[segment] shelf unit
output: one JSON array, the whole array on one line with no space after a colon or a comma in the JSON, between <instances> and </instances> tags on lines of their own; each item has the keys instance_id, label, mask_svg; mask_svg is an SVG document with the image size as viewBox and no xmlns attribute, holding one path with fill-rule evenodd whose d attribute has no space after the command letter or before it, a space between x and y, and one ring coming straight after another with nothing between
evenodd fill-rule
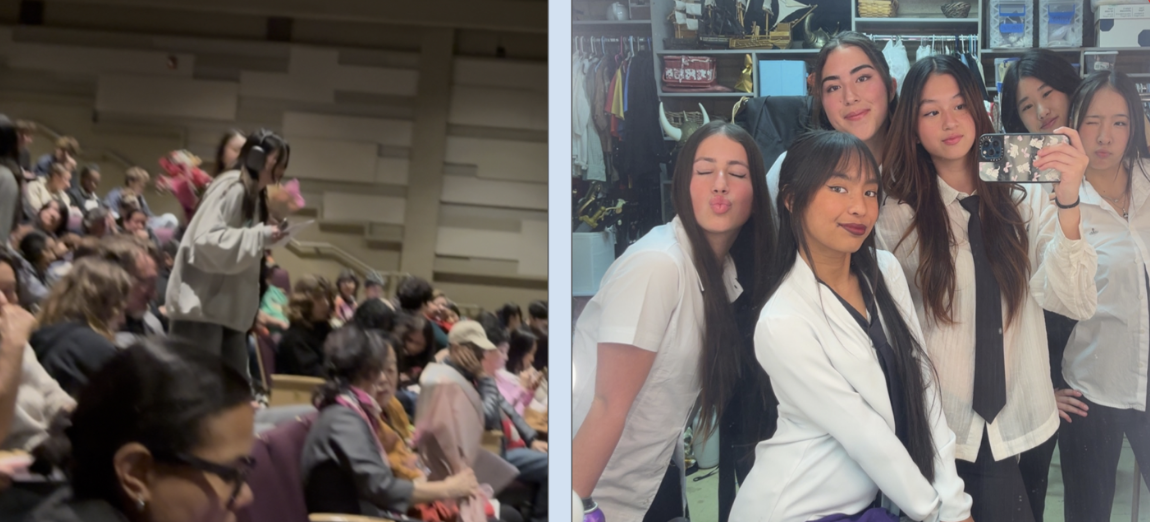
<instances>
[{"instance_id":1,"label":"shelf unit","mask_svg":"<svg viewBox=\"0 0 1150 522\"><path fill-rule=\"evenodd\" d=\"M759 76L759 62L778 59L801 60L811 67L818 54L818 49L701 49L679 50L663 48L664 39L673 37L673 29L668 19L673 8L671 0L651 0L651 20L603 21L573 21L574 35L597 31L601 34L638 36L650 39L655 57L653 74L662 77L662 56L687 54L717 57L721 84L731 87L733 83L730 79L743 69L743 56L751 55L754 92L660 92L659 97L667 102L669 111L696 108L701 101L712 115L729 116L731 108L741 97L756 97L762 80ZM940 36L939 43L954 35L977 35L979 39L979 57L988 91L995 93L994 59L1021 55L1031 48L989 49L983 26L986 19L987 0L977 1L966 18L945 18L940 7L949 0L917 0L901 3L898 18L866 18L857 16L857 2L851 2L850 30L870 35L889 36ZM1150 62L1150 48L1120 48L1077 47L1073 48L1047 48L1079 64L1083 64L1086 51L1117 51L1119 55L1118 67L1137 79L1150 78L1150 69L1142 69L1138 64ZM920 41L904 40L911 62ZM1093 42L1089 22L1085 28L1087 44ZM886 45L884 40L878 40L880 48ZM801 46L803 42L791 42Z\"/></svg>"}]
</instances>

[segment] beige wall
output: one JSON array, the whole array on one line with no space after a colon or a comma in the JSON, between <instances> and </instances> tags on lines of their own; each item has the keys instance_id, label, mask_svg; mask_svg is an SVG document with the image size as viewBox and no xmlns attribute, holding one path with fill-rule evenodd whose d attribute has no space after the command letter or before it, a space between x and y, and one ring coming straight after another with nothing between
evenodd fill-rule
<instances>
[{"instance_id":1,"label":"beige wall","mask_svg":"<svg viewBox=\"0 0 1150 522\"><path fill-rule=\"evenodd\" d=\"M406 196L426 175L408 170L419 143L412 140L410 127L417 93L401 84L416 81L410 74L420 55L405 50L385 51L307 48L282 43L234 42L188 38L149 39L136 35L0 26L0 112L18 119L29 119L78 138L84 150L80 162L99 162L103 176L101 194L123 183L124 166L109 156L111 151L157 175L159 158L173 149L188 148L209 162L217 139L229 126L249 129L265 126L285 132L295 145L289 177L298 177L317 220L343 226L312 226L299 239L332 243L380 271L412 271L401 264L403 248L420 248L434 268L425 271L453 300L493 309L511 300L524 306L533 299L546 299L546 186L545 144L546 132L545 64L501 60L453 58L449 108L442 117L449 130L441 153L423 164L442 165L443 188L429 195L440 204L404 208ZM314 272L333 278L342 267L331 260L301 259L286 250L273 253L293 274ZM358 229L382 229L401 242L409 222L423 223L419 242L369 243ZM147 197L154 212L183 215L175 199L152 192ZM41 134L32 148L36 156L52 150L50 139ZM168 71L165 58L178 49L179 67ZM511 279L526 282L507 286L496 281ZM200 80L204 76L233 77L229 80ZM460 239L448 243L430 236ZM452 282L436 282L440 273Z\"/></svg>"}]
</instances>

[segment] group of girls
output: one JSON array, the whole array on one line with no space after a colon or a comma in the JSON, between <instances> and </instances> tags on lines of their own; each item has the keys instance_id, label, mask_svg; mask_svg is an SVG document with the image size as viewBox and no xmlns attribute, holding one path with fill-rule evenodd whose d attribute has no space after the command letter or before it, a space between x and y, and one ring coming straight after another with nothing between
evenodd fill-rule
<instances>
[{"instance_id":1,"label":"group of girls","mask_svg":"<svg viewBox=\"0 0 1150 522\"><path fill-rule=\"evenodd\" d=\"M1039 150L1032 164L1061 173L1055 185L988 184L979 178L975 142L993 130L976 81L961 61L936 55L913 64L900 91L875 43L856 33L843 33L820 50L812 77L812 131L798 139L766 174L760 151L745 130L715 121L695 132L680 153L673 181L674 221L654 229L616 260L577 322L573 339L573 485L589 520L665 522L684 513L679 487L682 462L676 455L683 428L696 408L706 435L755 362L765 370L778 403L777 430L754 448L754 466L739 488L729 519L795 522L819 520L1041 521L1053 442L1059 441L1066 496L1066 520L1108 521L1122 436L1128 436L1144 474L1150 473L1150 417L1146 413L1150 317L1147 245L1150 241L1150 164L1144 115L1134 84L1120 72L1098 72L1080 81L1069 64L1041 49L1025 55L1004 88L1002 109L1008 132L1051 132L1070 139ZM738 350L733 302L745 293L758 312L752 361ZM1050 359L1044 310L1077 322L1060 361ZM735 265L756 268L736 275Z\"/></svg>"}]
</instances>

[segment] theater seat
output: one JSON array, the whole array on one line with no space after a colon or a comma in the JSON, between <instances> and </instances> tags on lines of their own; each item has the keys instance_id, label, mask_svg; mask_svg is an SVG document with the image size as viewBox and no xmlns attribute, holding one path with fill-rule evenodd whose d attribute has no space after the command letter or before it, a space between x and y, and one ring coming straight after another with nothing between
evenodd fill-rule
<instances>
[{"instance_id":1,"label":"theater seat","mask_svg":"<svg viewBox=\"0 0 1150 522\"><path fill-rule=\"evenodd\" d=\"M309 515L309 522L395 522L390 519L378 518L359 515L331 514L313 514Z\"/></svg>"},{"instance_id":2,"label":"theater seat","mask_svg":"<svg viewBox=\"0 0 1150 522\"><path fill-rule=\"evenodd\" d=\"M312 404L313 395L316 389L323 384L323 380L315 377L279 374L272 374L271 379L271 393L268 404L273 407L278 406Z\"/></svg>"}]
</instances>

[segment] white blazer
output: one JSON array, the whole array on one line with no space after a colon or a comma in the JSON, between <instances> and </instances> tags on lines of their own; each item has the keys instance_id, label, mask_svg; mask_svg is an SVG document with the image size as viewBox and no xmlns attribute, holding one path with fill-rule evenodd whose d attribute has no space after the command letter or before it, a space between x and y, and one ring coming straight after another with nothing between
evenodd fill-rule
<instances>
[{"instance_id":1,"label":"white blazer","mask_svg":"<svg viewBox=\"0 0 1150 522\"><path fill-rule=\"evenodd\" d=\"M760 314L754 337L756 357L768 374L779 401L778 429L771 439L758 443L754 467L740 488L731 512L731 521L805 522L838 513L854 514L865 510L882 490L885 507L915 520L948 522L968 519L972 502L956 472L954 459L955 439L943 416L939 392L928 371L926 404L936 451L934 483L927 482L897 437L886 382L873 343L829 288L817 282L811 269L799 258ZM901 267L892 253L877 251L878 263L886 284L914 337L921 341L922 335Z\"/></svg>"}]
</instances>

